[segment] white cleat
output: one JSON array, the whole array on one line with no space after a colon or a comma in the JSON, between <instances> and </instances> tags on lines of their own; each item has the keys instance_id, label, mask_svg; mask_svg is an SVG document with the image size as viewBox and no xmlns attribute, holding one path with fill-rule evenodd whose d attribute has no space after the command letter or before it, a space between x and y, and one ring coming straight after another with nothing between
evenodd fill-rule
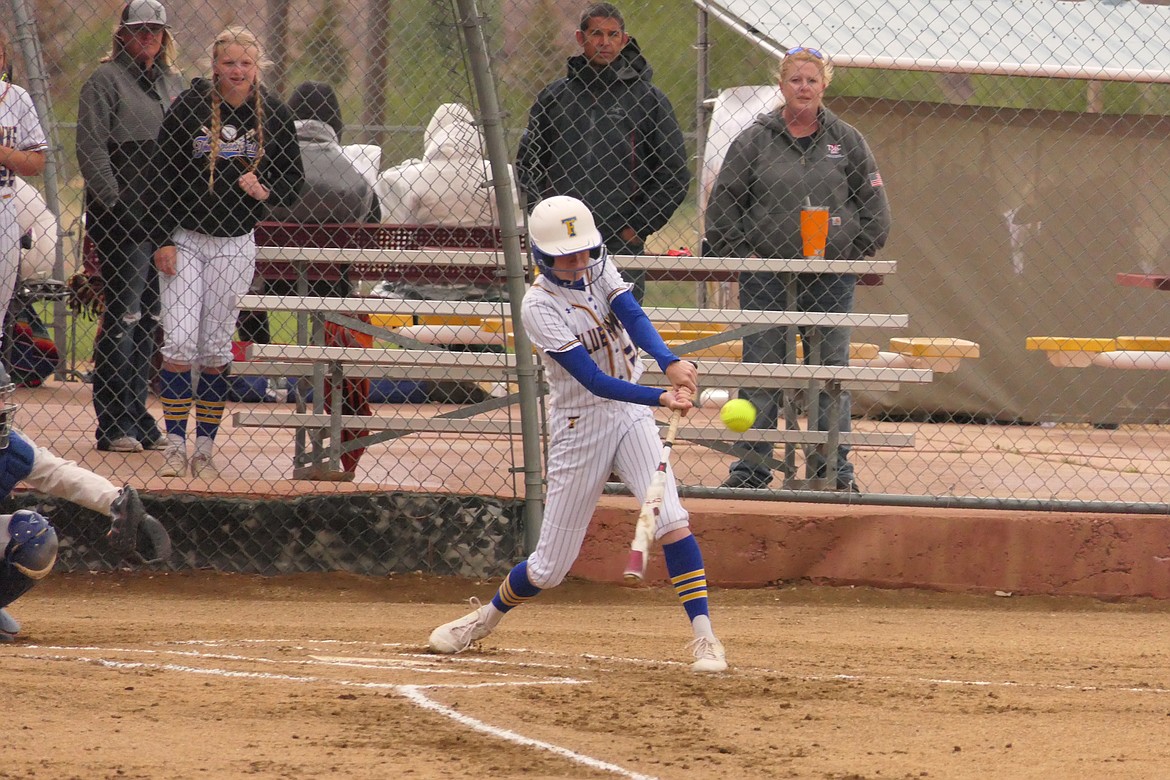
<instances>
[{"instance_id":1,"label":"white cleat","mask_svg":"<svg viewBox=\"0 0 1170 780\"><path fill-rule=\"evenodd\" d=\"M700 673L718 673L726 671L728 667L724 646L719 640L713 638L699 637L688 644L688 648L693 648L693 654L696 660L691 665L692 671Z\"/></svg>"},{"instance_id":2,"label":"white cleat","mask_svg":"<svg viewBox=\"0 0 1170 780\"><path fill-rule=\"evenodd\" d=\"M163 477L181 477L186 475L188 464L187 452L185 446L178 446L171 443L164 452L164 461L157 471L158 476Z\"/></svg>"},{"instance_id":3,"label":"white cleat","mask_svg":"<svg viewBox=\"0 0 1170 780\"><path fill-rule=\"evenodd\" d=\"M220 478L220 472L218 467L214 461L211 454L196 452L190 460L190 469L192 477L201 479L210 480Z\"/></svg>"},{"instance_id":4,"label":"white cleat","mask_svg":"<svg viewBox=\"0 0 1170 780\"><path fill-rule=\"evenodd\" d=\"M6 609L0 609L0 643L12 642L21 629L20 623L8 613Z\"/></svg>"},{"instance_id":5,"label":"white cleat","mask_svg":"<svg viewBox=\"0 0 1170 780\"><path fill-rule=\"evenodd\" d=\"M488 609L474 596L469 602L475 609L463 617L445 624L435 629L429 637L428 646L432 652L443 654L454 654L466 650L474 643L489 635L493 629L486 622L485 614Z\"/></svg>"}]
</instances>

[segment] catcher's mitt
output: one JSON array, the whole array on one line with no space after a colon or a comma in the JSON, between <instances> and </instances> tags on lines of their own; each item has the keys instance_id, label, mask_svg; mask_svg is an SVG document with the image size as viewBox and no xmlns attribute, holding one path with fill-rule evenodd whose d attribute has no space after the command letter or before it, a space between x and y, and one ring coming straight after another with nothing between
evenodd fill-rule
<instances>
[{"instance_id":1,"label":"catcher's mitt","mask_svg":"<svg viewBox=\"0 0 1170 780\"><path fill-rule=\"evenodd\" d=\"M83 315L93 318L99 317L104 311L104 282L100 277L77 273L70 277L67 283L70 294L68 305L71 311L76 315Z\"/></svg>"},{"instance_id":2,"label":"catcher's mitt","mask_svg":"<svg viewBox=\"0 0 1170 780\"><path fill-rule=\"evenodd\" d=\"M134 558L143 563L158 563L167 561L171 557L172 547L169 535L161 523L146 512L139 496L134 488L127 486L120 491L118 496L111 505L111 527L107 534L107 538L112 548L117 552L125 556ZM144 555L138 551L138 538L140 528L146 537L150 547L150 555Z\"/></svg>"}]
</instances>

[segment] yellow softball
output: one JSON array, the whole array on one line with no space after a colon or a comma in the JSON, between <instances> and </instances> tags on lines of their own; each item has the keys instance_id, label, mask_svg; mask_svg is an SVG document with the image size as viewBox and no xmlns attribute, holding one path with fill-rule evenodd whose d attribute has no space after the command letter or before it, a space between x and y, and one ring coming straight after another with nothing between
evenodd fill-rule
<instances>
[{"instance_id":1,"label":"yellow softball","mask_svg":"<svg viewBox=\"0 0 1170 780\"><path fill-rule=\"evenodd\" d=\"M757 411L754 406L744 398L730 400L723 405L720 411L720 419L728 429L738 432L743 432L749 429L755 420Z\"/></svg>"}]
</instances>

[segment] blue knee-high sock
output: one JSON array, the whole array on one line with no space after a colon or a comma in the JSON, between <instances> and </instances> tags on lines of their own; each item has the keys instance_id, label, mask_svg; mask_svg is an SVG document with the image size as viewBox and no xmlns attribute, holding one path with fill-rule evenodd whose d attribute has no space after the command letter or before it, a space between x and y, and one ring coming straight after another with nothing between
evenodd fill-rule
<instances>
[{"instance_id":1,"label":"blue knee-high sock","mask_svg":"<svg viewBox=\"0 0 1170 780\"><path fill-rule=\"evenodd\" d=\"M202 373L195 403L196 437L206 437L214 439L219 429L224 412L226 399L228 392L228 379L225 373Z\"/></svg>"},{"instance_id":2,"label":"blue knee-high sock","mask_svg":"<svg viewBox=\"0 0 1170 780\"><path fill-rule=\"evenodd\" d=\"M505 613L537 596L542 591L530 582L527 572L527 561L523 561L514 567L499 588L497 593L492 599L491 603L500 612Z\"/></svg>"},{"instance_id":3,"label":"blue knee-high sock","mask_svg":"<svg viewBox=\"0 0 1170 780\"><path fill-rule=\"evenodd\" d=\"M690 535L674 543L663 545L662 549L671 583L690 620L694 621L696 617L709 615L707 591L707 583L701 550L694 536Z\"/></svg>"},{"instance_id":4,"label":"blue knee-high sock","mask_svg":"<svg viewBox=\"0 0 1170 780\"><path fill-rule=\"evenodd\" d=\"M186 439L187 422L192 404L192 382L191 371L176 372L164 368L160 372L160 398L163 409L166 433Z\"/></svg>"}]
</instances>

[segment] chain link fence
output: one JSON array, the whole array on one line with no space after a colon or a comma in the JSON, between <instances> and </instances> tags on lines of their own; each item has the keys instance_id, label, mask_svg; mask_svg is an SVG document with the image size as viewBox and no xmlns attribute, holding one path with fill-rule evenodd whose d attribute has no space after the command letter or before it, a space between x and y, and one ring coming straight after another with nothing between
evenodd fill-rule
<instances>
[{"instance_id":1,"label":"chain link fence","mask_svg":"<svg viewBox=\"0 0 1170 780\"><path fill-rule=\"evenodd\" d=\"M578 1L498 0L483 3L365 0L164 3L178 87L156 81L145 103L127 97L142 83L93 80L104 57L126 58L153 33L144 20L137 39L120 26L121 2L13 2L3 11L14 81L30 90L47 131L49 166L21 195L27 243L3 352L24 404L20 424L43 446L151 492L318 496L464 496L463 509L487 496L505 553L477 570L492 573L534 538L517 507L540 498L542 375L512 317L527 274L525 211L537 197L574 193L592 204L610 250L670 346L703 367L701 405L682 430L673 465L686 494L835 501L1167 511L1170 332L1167 196L1170 13L1161 5L979 2L941 17L956 5L909 0L892 9L858 2L831 11L742 0L620 3L629 41L607 71L581 56L608 56ZM153 241L161 228L179 229L179 264L198 256L218 270L162 291L172 308L129 328L104 307L133 285L116 274L129 240ZM805 62L834 64L822 104L864 138L875 165L865 169L858 140L822 115L811 141L783 130L778 65L797 46ZM240 26L255 33L267 103L213 99L206 81L172 103L193 78L229 77L255 49L211 50L220 31ZM226 541L191 564L278 570L317 565L281 562L279 549L329 549L329 540L301 538L295 521L258 558ZM149 387L146 408L157 426L118 427L119 390L139 366ZM769 144L795 149L806 173L768 171L772 153L736 141L770 112ZM799 230L801 205L830 207L829 241L823 257L806 257ZM889 238L867 246L857 233L878 188L889 197ZM737 395L756 401L758 427L734 434L719 423L720 405ZM101 374L102 333L116 331L137 344L116 372ZM420 529L401 554L400 569L434 568L435 540ZM166 416L186 419L187 462L168 470ZM215 429L214 471L193 475L197 434ZM138 125L162 122L160 104L184 107L190 121L167 123L161 147ZM215 334L232 332L231 376L218 386ZM299 200L280 188L297 179L282 156L295 151L306 178ZM253 172L276 208L255 205L239 179ZM210 522L171 502L171 526L192 529ZM345 510L337 518L365 545L362 513ZM184 351L163 334L165 324L192 333ZM111 201L93 172L105 163L116 186ZM203 361L207 369L176 385L177 367ZM103 226L94 220L126 201L128 209ZM833 302L808 292L838 284ZM264 138L247 122L262 110ZM207 159L223 160L214 182Z\"/></svg>"}]
</instances>

